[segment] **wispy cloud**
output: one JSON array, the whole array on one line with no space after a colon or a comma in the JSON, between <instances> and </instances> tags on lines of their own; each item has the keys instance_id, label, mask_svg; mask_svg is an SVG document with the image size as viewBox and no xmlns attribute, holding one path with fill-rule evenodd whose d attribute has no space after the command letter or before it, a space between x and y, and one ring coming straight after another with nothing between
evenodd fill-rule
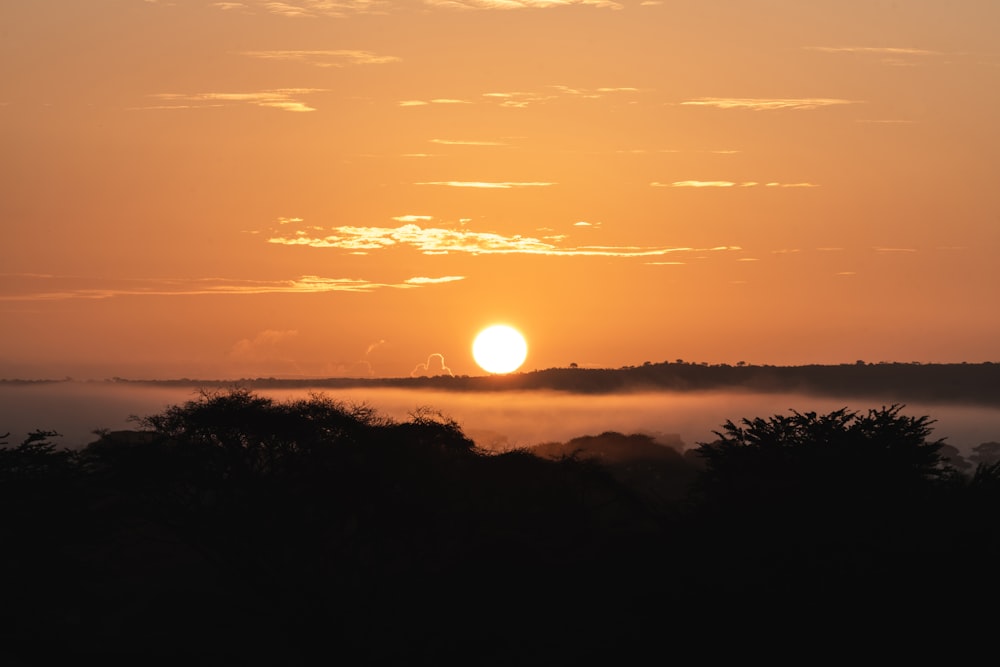
<instances>
[{"instance_id":1,"label":"wispy cloud","mask_svg":"<svg viewBox=\"0 0 1000 667\"><path fill-rule=\"evenodd\" d=\"M393 8L393 3L382 0L257 0L252 2L216 2L212 5L219 9L228 10L258 8L262 11L291 18L330 17L341 17L366 13L386 13ZM622 5L612 0L424 0L424 4L434 8L453 10L497 10L542 9L579 5L610 9L622 9Z\"/></svg>"},{"instance_id":2,"label":"wispy cloud","mask_svg":"<svg viewBox=\"0 0 1000 667\"><path fill-rule=\"evenodd\" d=\"M270 13L291 18L326 17L342 17L362 13L381 13L391 4L384 0L292 0L284 1L270 0L258 1L251 3L246 3ZM238 4L226 2L216 4Z\"/></svg>"},{"instance_id":3,"label":"wispy cloud","mask_svg":"<svg viewBox=\"0 0 1000 667\"><path fill-rule=\"evenodd\" d=\"M445 276L436 278L426 277L416 277L410 278L405 281L408 284L416 285L437 284L459 281L464 279L464 276Z\"/></svg>"},{"instance_id":4,"label":"wispy cloud","mask_svg":"<svg viewBox=\"0 0 1000 667\"><path fill-rule=\"evenodd\" d=\"M490 232L479 232L461 229L427 228L414 224L408 224L396 227L362 227L344 226L332 228L325 236L306 233L273 236L267 242L282 245L303 245L322 248L335 248L351 251L376 251L399 246L407 246L429 255L460 253L479 255L515 255L634 257L662 256L674 253L737 250L736 246L722 246L711 248L614 246L589 246L564 247L557 242L565 238L560 236L543 239L519 235L507 236Z\"/></svg>"},{"instance_id":5,"label":"wispy cloud","mask_svg":"<svg viewBox=\"0 0 1000 667\"><path fill-rule=\"evenodd\" d=\"M53 301L73 299L101 300L115 297L241 295L285 293L370 292L383 288L406 289L464 280L464 276L445 276L437 278L418 276L396 283L383 283L354 278L330 278L308 275L293 279L268 281L259 280L216 278L192 279L101 279L82 277L33 275L24 273L19 281L12 281L0 294L0 301Z\"/></svg>"},{"instance_id":6,"label":"wispy cloud","mask_svg":"<svg viewBox=\"0 0 1000 667\"><path fill-rule=\"evenodd\" d=\"M886 55L914 55L918 56L945 55L941 52L923 49L900 47L873 47L851 46L829 47L831 46L808 46L804 49L809 50L832 53L866 53Z\"/></svg>"},{"instance_id":7,"label":"wispy cloud","mask_svg":"<svg viewBox=\"0 0 1000 667\"><path fill-rule=\"evenodd\" d=\"M436 98L428 100L407 100L401 101L397 104L402 107L418 107L430 105L465 105L474 103L468 100L450 98Z\"/></svg>"},{"instance_id":8,"label":"wispy cloud","mask_svg":"<svg viewBox=\"0 0 1000 667\"><path fill-rule=\"evenodd\" d=\"M439 353L432 353L428 358L426 362L418 364L411 372L411 377L421 377L445 375L449 376L453 376L453 372L445 363L443 355Z\"/></svg>"},{"instance_id":9,"label":"wispy cloud","mask_svg":"<svg viewBox=\"0 0 1000 667\"><path fill-rule=\"evenodd\" d=\"M508 144L502 142L490 141L462 140L436 139L430 139L429 142L444 145L476 146L504 146Z\"/></svg>"},{"instance_id":10,"label":"wispy cloud","mask_svg":"<svg viewBox=\"0 0 1000 667\"><path fill-rule=\"evenodd\" d=\"M242 51L241 55L260 59L289 61L305 63L319 67L343 67L353 65L383 64L401 61L397 56L384 56L361 50L269 50L267 51Z\"/></svg>"},{"instance_id":11,"label":"wispy cloud","mask_svg":"<svg viewBox=\"0 0 1000 667\"><path fill-rule=\"evenodd\" d=\"M424 185L466 188L499 189L507 189L533 187L544 187L556 185L556 183L548 182L493 182L471 181L435 181L433 182L419 182L414 185Z\"/></svg>"},{"instance_id":12,"label":"wispy cloud","mask_svg":"<svg viewBox=\"0 0 1000 667\"><path fill-rule=\"evenodd\" d=\"M874 124L897 125L902 125L913 124L916 122L912 120L896 119L857 119L855 122L865 124Z\"/></svg>"},{"instance_id":13,"label":"wispy cloud","mask_svg":"<svg viewBox=\"0 0 1000 667\"><path fill-rule=\"evenodd\" d=\"M252 338L245 338L236 342L230 350L230 357L242 360L252 360L269 359L274 355L278 346L284 342L297 336L298 330L276 330L268 329L258 333Z\"/></svg>"},{"instance_id":14,"label":"wispy cloud","mask_svg":"<svg viewBox=\"0 0 1000 667\"><path fill-rule=\"evenodd\" d=\"M392 218L395 221L405 223L411 223L424 222L432 220L434 216L424 215L416 215L410 214L408 215L396 216Z\"/></svg>"},{"instance_id":15,"label":"wispy cloud","mask_svg":"<svg viewBox=\"0 0 1000 667\"><path fill-rule=\"evenodd\" d=\"M505 10L530 9L540 9L580 5L617 10L623 8L622 4L608 0L425 0L425 4L435 7L454 9Z\"/></svg>"},{"instance_id":16,"label":"wispy cloud","mask_svg":"<svg viewBox=\"0 0 1000 667\"><path fill-rule=\"evenodd\" d=\"M564 85L552 85L541 91L497 91L482 93L477 100L442 98L423 100L410 99L398 102L399 106L408 107L419 107L437 104L472 104L478 102L488 103L510 108L525 108L531 105L569 98L598 99L609 95L642 92L638 88L623 86L616 87L576 88Z\"/></svg>"},{"instance_id":17,"label":"wispy cloud","mask_svg":"<svg viewBox=\"0 0 1000 667\"><path fill-rule=\"evenodd\" d=\"M705 106L723 109L748 109L757 111L764 110L811 110L823 107L852 104L856 104L856 101L832 98L726 98L706 97L683 101L680 105L691 106Z\"/></svg>"},{"instance_id":18,"label":"wispy cloud","mask_svg":"<svg viewBox=\"0 0 1000 667\"><path fill-rule=\"evenodd\" d=\"M732 188L736 187L740 188L761 187L784 188L805 188L820 187L816 184L806 182L788 183L772 182L762 183L754 181L749 181L739 182L720 180L705 181L699 180L685 180L667 183L655 182L651 182L649 186L664 188Z\"/></svg>"},{"instance_id":19,"label":"wispy cloud","mask_svg":"<svg viewBox=\"0 0 1000 667\"><path fill-rule=\"evenodd\" d=\"M183 93L158 93L150 96L165 102L161 105L141 107L145 109L185 109L215 107L237 104L242 104L273 108L293 112L305 112L316 110L298 98L324 91L326 89L299 88L289 88L250 92L229 93L209 92L189 94Z\"/></svg>"},{"instance_id":20,"label":"wispy cloud","mask_svg":"<svg viewBox=\"0 0 1000 667\"><path fill-rule=\"evenodd\" d=\"M926 49L899 47L878 47L844 46L837 47L823 46L803 47L807 50L827 53L878 56L881 64L889 66L913 66L917 64L917 59L935 56L945 56L945 53Z\"/></svg>"},{"instance_id":21,"label":"wispy cloud","mask_svg":"<svg viewBox=\"0 0 1000 667\"><path fill-rule=\"evenodd\" d=\"M696 188L713 187L721 187L725 188L738 186L736 182L728 181L711 181L690 180L678 181L670 183L650 182L651 187L692 187Z\"/></svg>"}]
</instances>

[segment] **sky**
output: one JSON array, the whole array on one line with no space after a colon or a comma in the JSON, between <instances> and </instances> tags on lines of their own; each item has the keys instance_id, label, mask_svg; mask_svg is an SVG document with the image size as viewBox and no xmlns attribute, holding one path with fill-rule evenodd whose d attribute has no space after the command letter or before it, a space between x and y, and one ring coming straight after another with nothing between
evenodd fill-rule
<instances>
[{"instance_id":1,"label":"sky","mask_svg":"<svg viewBox=\"0 0 1000 667\"><path fill-rule=\"evenodd\" d=\"M382 377L485 374L472 359L472 338L490 323L514 325L529 342L523 371L570 366L609 368L663 361L789 365L892 361L929 363L1000 361L1000 189L996 183L1000 150L1000 4L993 0L620 0L310 0L218 2L207 0L36 0L0 3L0 378L113 378Z\"/></svg>"}]
</instances>

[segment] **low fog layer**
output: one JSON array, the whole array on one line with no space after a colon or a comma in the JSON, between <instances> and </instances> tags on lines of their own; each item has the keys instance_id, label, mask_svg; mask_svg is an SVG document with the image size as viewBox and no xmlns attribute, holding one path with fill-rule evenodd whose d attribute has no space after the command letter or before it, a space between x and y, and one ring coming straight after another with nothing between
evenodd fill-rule
<instances>
[{"instance_id":1,"label":"low fog layer","mask_svg":"<svg viewBox=\"0 0 1000 667\"><path fill-rule=\"evenodd\" d=\"M677 444L678 437L685 448L714 439L714 433L727 420L786 414L791 410L825 413L844 407L863 412L885 404L868 398L851 399L785 394L714 392L577 395L545 391L464 393L423 390L368 388L337 390L323 389L320 393L346 403L366 403L387 416L402 420L418 410L428 408L456 421L479 447L495 450L529 447L548 442L564 442L574 437L612 431L649 434L664 444ZM129 415L146 416L199 397L197 387L122 386L114 383L62 382L58 383L0 386L0 435L10 432L7 442L16 443L34 429L55 430L63 436L57 441L71 448L94 441L94 429L122 430L136 428ZM958 448L964 454L982 442L1000 441L1000 409L976 406L907 403L903 413L916 416L927 415L936 421L932 436ZM260 389L257 393L280 399L306 397L311 391L304 389Z\"/></svg>"}]
</instances>

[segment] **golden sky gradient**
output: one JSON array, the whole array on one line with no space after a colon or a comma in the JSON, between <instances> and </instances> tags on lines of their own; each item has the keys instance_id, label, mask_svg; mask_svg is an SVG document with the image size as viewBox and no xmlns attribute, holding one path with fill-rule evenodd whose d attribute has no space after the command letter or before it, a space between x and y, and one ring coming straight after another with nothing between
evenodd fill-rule
<instances>
[{"instance_id":1,"label":"golden sky gradient","mask_svg":"<svg viewBox=\"0 0 1000 667\"><path fill-rule=\"evenodd\" d=\"M556 0L243 0L38 0L0 4L0 221L0 377L157 378L396 376L425 373L481 374L470 353L475 332L498 321L520 328L530 345L523 371L560 366L615 367L668 360L763 364L1000 361L1000 42L1000 4L994 0L664 0L660 1Z\"/></svg>"}]
</instances>

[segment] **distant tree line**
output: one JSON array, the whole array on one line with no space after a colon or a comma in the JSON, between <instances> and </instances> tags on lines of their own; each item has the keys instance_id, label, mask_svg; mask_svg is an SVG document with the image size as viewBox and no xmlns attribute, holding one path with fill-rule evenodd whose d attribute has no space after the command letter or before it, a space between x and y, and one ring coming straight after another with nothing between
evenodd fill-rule
<instances>
[{"instance_id":1,"label":"distant tree line","mask_svg":"<svg viewBox=\"0 0 1000 667\"><path fill-rule=\"evenodd\" d=\"M995 578L958 577L956 572L989 573L1000 555L1000 443L983 443L975 469L963 471L950 464L944 442L932 439L930 418L906 416L898 405L867 411L803 412L724 423L713 440L683 454L643 436L609 433L496 454L479 450L452 420L423 409L403 421L387 419L369 406L340 403L320 394L281 403L244 388L205 392L197 399L136 420L136 431L100 432L81 450L61 449L52 431L36 431L19 443L0 443L0 584L4 593L0 646L24 665L61 654L162 656L166 653L229 656L245 662L295 664L320 653L353 664L575 664L640 660L670 636L691 638L710 628L778 624L784 631L806 618L824 628L847 616L856 628L905 613L957 613L997 594Z\"/></svg>"},{"instance_id":2,"label":"distant tree line","mask_svg":"<svg viewBox=\"0 0 1000 667\"><path fill-rule=\"evenodd\" d=\"M616 368L580 368L575 363L565 367L487 376L440 376L385 378L243 378L239 380L199 380L184 378L173 380L133 380L114 378L108 381L124 384L147 384L157 386L188 386L226 388L235 385L257 389L282 388L308 388L325 389L363 387L427 388L463 391L544 390L592 394L638 391L701 391L735 389L761 393L788 392L840 397L869 398L874 400L915 401L955 402L981 405L1000 406L1000 363L921 364L892 362L786 366L756 365L738 362L734 365L685 362L679 359L673 362L646 362L641 365ZM18 380L0 380L0 383L24 383Z\"/></svg>"}]
</instances>

